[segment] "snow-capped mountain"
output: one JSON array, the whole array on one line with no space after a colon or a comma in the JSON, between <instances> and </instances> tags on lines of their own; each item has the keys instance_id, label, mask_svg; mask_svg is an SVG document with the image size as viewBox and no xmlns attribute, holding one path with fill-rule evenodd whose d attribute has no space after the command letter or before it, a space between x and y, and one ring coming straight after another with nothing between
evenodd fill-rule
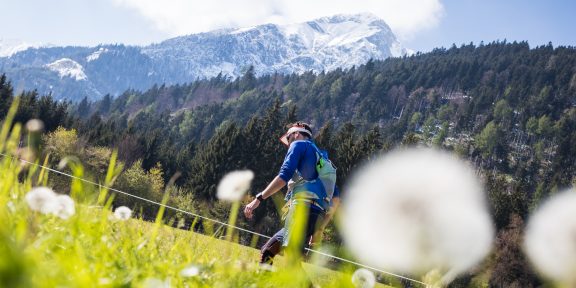
<instances>
[{"instance_id":1,"label":"snow-capped mountain","mask_svg":"<svg viewBox=\"0 0 576 288\"><path fill-rule=\"evenodd\" d=\"M186 66L193 72L190 76L214 77L220 72L234 77L239 76L246 67L252 65L258 74L303 72L311 70L318 71L345 68L365 63L370 59L382 59L401 56L407 53L385 22L371 14L360 14L358 15L340 15L322 18L308 22L282 26L270 24L240 29L229 29L174 38L143 48L142 52L154 59L166 59L171 62Z\"/></svg>"},{"instance_id":2,"label":"snow-capped mountain","mask_svg":"<svg viewBox=\"0 0 576 288\"><path fill-rule=\"evenodd\" d=\"M29 48L34 47L40 47L40 45L36 43L35 44L29 43L15 39L0 39L0 57L8 57L18 52L23 51Z\"/></svg>"},{"instance_id":3,"label":"snow-capped mountain","mask_svg":"<svg viewBox=\"0 0 576 288\"><path fill-rule=\"evenodd\" d=\"M102 45L95 47L57 47L29 49L0 58L0 73L6 73L16 87L27 89L38 89L40 93L51 91L55 97L77 100L87 97L97 99L108 93L116 95L128 89L147 89L155 84L172 84L190 82L196 79L214 77L221 73L233 77L239 76L252 65L257 75L276 73L301 73L312 70L318 72L364 64L370 59L382 59L402 56L409 53L398 41L386 23L374 15L366 13L362 14L326 17L303 23L284 25L269 24L239 29L226 29L172 38L157 44L141 47L118 45Z\"/></svg>"}]
</instances>

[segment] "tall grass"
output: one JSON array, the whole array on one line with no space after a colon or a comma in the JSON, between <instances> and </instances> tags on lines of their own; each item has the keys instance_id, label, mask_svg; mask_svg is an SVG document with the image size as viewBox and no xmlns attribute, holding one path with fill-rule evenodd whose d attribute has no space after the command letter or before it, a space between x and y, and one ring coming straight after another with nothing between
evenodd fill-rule
<instances>
[{"instance_id":1,"label":"tall grass","mask_svg":"<svg viewBox=\"0 0 576 288\"><path fill-rule=\"evenodd\" d=\"M23 149L18 147L22 136L22 125L12 123L17 105L16 100L2 126L0 136L0 175L0 287L156 287L160 285L175 287L292 287L318 285L325 287L351 287L351 268L346 271L336 272L312 265L289 265L281 256L276 262L276 272L261 269L257 263L258 250L233 243L191 232L172 228L163 224L161 210L155 223L134 219L123 221L114 219L111 209L113 197L106 188L101 188L73 179L69 191L75 202L75 214L66 220L51 214L45 214L32 210L25 200L26 194L34 187L47 185L53 174L34 165L28 165L18 160ZM117 156L113 153L104 186L111 184L120 171L115 165ZM67 166L74 176L85 177L82 165L73 159L68 159ZM30 158L36 162L48 163L47 159Z\"/></svg>"}]
</instances>

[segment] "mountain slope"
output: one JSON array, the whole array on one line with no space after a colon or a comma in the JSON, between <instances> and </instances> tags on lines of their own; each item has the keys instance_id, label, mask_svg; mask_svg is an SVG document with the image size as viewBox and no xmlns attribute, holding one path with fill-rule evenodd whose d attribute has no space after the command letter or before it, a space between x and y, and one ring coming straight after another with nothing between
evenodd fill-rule
<instances>
[{"instance_id":1,"label":"mountain slope","mask_svg":"<svg viewBox=\"0 0 576 288\"><path fill-rule=\"evenodd\" d=\"M12 55L21 51L23 51L29 48L37 47L41 47L41 46L45 47L52 46L50 45L41 45L37 43L26 43L26 42L15 39L1 39L0 37L0 57L8 57Z\"/></svg>"},{"instance_id":2,"label":"mountain slope","mask_svg":"<svg viewBox=\"0 0 576 288\"><path fill-rule=\"evenodd\" d=\"M161 43L143 48L142 52L154 59L165 59L181 65L188 65L192 75L200 75L204 77L212 77L221 72L231 76L239 76L247 66L253 65L257 74L268 74L276 72L287 73L300 73L310 70L318 71L349 67L362 64L371 59L381 59L405 55L406 51L400 44L384 21L370 14L361 14L350 16L342 15L322 18L304 23L281 26L269 24L250 28L220 30L213 32L174 38Z\"/></svg>"},{"instance_id":3,"label":"mountain slope","mask_svg":"<svg viewBox=\"0 0 576 288\"><path fill-rule=\"evenodd\" d=\"M83 98L98 99L107 94L117 95L128 89L144 90L155 84L173 84L190 82L196 79L214 77L220 74L231 77L238 77L252 65L257 75L276 73L301 73L312 70L318 72L361 65L371 59L381 59L406 55L407 51L398 41L386 23L372 14L358 14L327 17L303 23L282 26L270 24L247 28L221 30L178 37L144 47L117 45L102 45L95 47L67 47L33 48L0 58L0 72L5 73L15 82L13 86L23 89L37 89L42 93L52 92L55 97L61 99L79 100Z\"/></svg>"}]
</instances>

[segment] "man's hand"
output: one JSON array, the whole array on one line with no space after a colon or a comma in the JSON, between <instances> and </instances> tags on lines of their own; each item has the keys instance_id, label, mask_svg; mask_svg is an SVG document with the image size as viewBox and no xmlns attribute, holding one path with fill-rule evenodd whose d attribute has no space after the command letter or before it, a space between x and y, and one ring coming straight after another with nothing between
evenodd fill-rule
<instances>
[{"instance_id":1,"label":"man's hand","mask_svg":"<svg viewBox=\"0 0 576 288\"><path fill-rule=\"evenodd\" d=\"M286 182L279 177L281 176L276 176L268 185L260 194L263 197L260 199L264 199L264 194L268 195L265 198L271 197L273 194L277 192L286 185ZM253 212L259 205L261 200L255 199L245 207L244 212L245 216L250 220L253 216Z\"/></svg>"},{"instance_id":2,"label":"man's hand","mask_svg":"<svg viewBox=\"0 0 576 288\"><path fill-rule=\"evenodd\" d=\"M247 205L246 206L244 210L244 213L247 218L250 219L253 217L253 211L259 206L260 202L258 199L255 199Z\"/></svg>"}]
</instances>

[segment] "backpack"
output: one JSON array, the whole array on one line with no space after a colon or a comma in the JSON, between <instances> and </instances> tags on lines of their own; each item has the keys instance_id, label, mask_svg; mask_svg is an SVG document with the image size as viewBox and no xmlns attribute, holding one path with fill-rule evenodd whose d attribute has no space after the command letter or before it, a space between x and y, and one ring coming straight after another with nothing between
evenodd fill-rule
<instances>
[{"instance_id":1,"label":"backpack","mask_svg":"<svg viewBox=\"0 0 576 288\"><path fill-rule=\"evenodd\" d=\"M318 179L320 179L324 187L326 192L326 196L323 200L325 201L326 206L329 206L334 193L336 182L336 178L337 176L336 171L337 169L331 161L330 161L326 152L321 150L312 142L310 142L312 147L314 148L317 156L316 170L318 174Z\"/></svg>"}]
</instances>

